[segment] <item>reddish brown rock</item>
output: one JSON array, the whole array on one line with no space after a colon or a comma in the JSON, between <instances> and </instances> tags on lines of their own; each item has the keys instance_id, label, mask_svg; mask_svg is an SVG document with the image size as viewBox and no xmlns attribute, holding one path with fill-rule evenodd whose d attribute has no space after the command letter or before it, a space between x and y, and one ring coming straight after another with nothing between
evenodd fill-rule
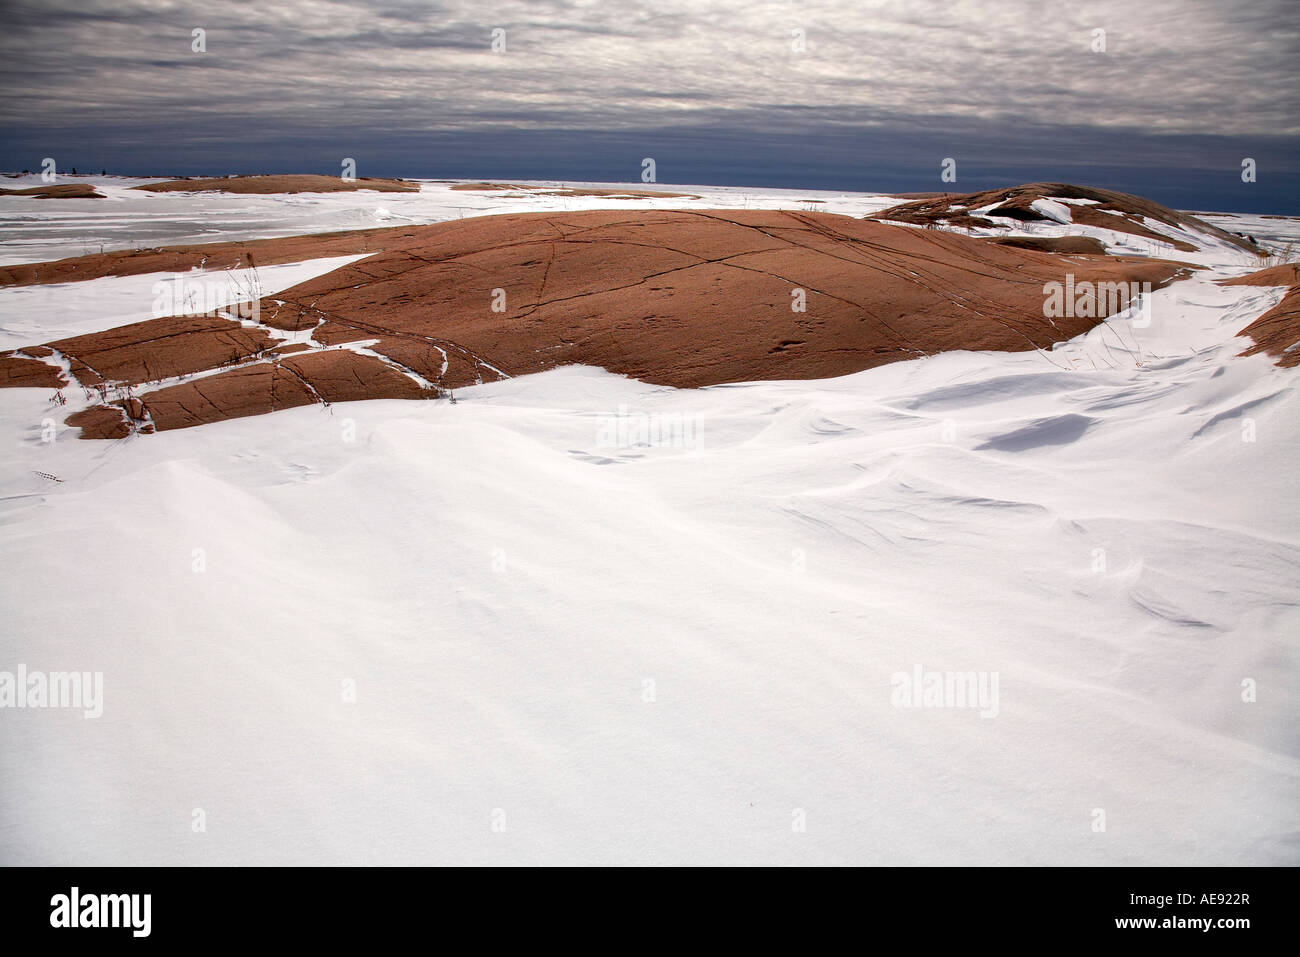
<instances>
[{"instance_id":1,"label":"reddish brown rock","mask_svg":"<svg viewBox=\"0 0 1300 957\"><path fill-rule=\"evenodd\" d=\"M1105 316L1045 318L1044 283L1074 281L1168 283L1189 267L1160 260L1089 255L1061 256L986 242L945 231L917 229L820 213L764 211L652 211L636 210L490 216L402 230L389 236L393 247L261 301L258 315L268 327L311 330L313 347L169 387L140 392L141 418L164 430L307 404L366 398L415 398L430 395L405 370L444 389L581 362L660 384L688 387L752 380L835 376L943 350L1041 350L1088 330ZM277 341L256 329L227 354L232 328L184 316L64 341L78 375L111 377L132 381L165 368L190 370L204 358L212 369ZM390 361L353 351L357 342Z\"/></svg>"},{"instance_id":2,"label":"reddish brown rock","mask_svg":"<svg viewBox=\"0 0 1300 957\"><path fill-rule=\"evenodd\" d=\"M1011 188L969 193L944 194L899 205L877 213L873 218L922 225L946 224L962 226L1007 226L1006 220L1041 221L1047 218L1031 207L1037 199L1083 199L1095 201L1091 204L1069 206L1074 223L1111 229L1169 244L1180 251L1194 251L1196 246L1147 227L1145 221L1205 233L1251 251L1257 250L1249 241L1187 214L1137 196L1110 190L1059 183L1034 183ZM970 211L994 205L988 212L973 216Z\"/></svg>"},{"instance_id":3,"label":"reddish brown rock","mask_svg":"<svg viewBox=\"0 0 1300 957\"><path fill-rule=\"evenodd\" d=\"M239 194L289 194L307 192L349 192L361 190L372 190L384 192L419 192L420 184L393 179L361 177L352 180L344 180L340 177L315 174L285 174L281 175L245 175L230 177L202 178L186 178L138 186L133 189L151 192L221 192Z\"/></svg>"},{"instance_id":4,"label":"reddish brown rock","mask_svg":"<svg viewBox=\"0 0 1300 957\"><path fill-rule=\"evenodd\" d=\"M1277 306L1265 313L1242 332L1254 340L1255 344L1240 355L1251 355L1261 352L1277 357L1277 364L1284 367L1300 366L1300 285L1292 287Z\"/></svg>"},{"instance_id":5,"label":"reddish brown rock","mask_svg":"<svg viewBox=\"0 0 1300 957\"><path fill-rule=\"evenodd\" d=\"M93 198L107 198L89 184L56 184L17 189L0 188L0 195L21 196L50 199Z\"/></svg>"},{"instance_id":6,"label":"reddish brown rock","mask_svg":"<svg viewBox=\"0 0 1300 957\"><path fill-rule=\"evenodd\" d=\"M1278 366L1293 367L1300 365L1300 264L1288 263L1267 268L1242 277L1223 281L1221 285L1239 285L1270 286L1289 285L1289 289L1280 302L1244 329L1242 333L1254 339L1254 345L1240 354L1245 356L1263 353L1276 357Z\"/></svg>"},{"instance_id":7,"label":"reddish brown rock","mask_svg":"<svg viewBox=\"0 0 1300 957\"><path fill-rule=\"evenodd\" d=\"M387 365L381 360L347 350L332 350L296 355L280 363L309 384L317 395L326 402L352 401L370 398L394 398L411 399L431 396L406 374Z\"/></svg>"},{"instance_id":8,"label":"reddish brown rock","mask_svg":"<svg viewBox=\"0 0 1300 957\"><path fill-rule=\"evenodd\" d=\"M1230 286L1240 285L1257 286L1289 286L1300 285L1300 263L1285 263L1261 269L1244 276L1220 281L1219 285Z\"/></svg>"},{"instance_id":9,"label":"reddish brown rock","mask_svg":"<svg viewBox=\"0 0 1300 957\"><path fill-rule=\"evenodd\" d=\"M182 316L155 319L81 336L56 341L48 344L71 358L72 373L84 384L93 385L102 382L137 384L198 372L245 360L279 342L263 330L243 326L237 322L219 317Z\"/></svg>"},{"instance_id":10,"label":"reddish brown rock","mask_svg":"<svg viewBox=\"0 0 1300 957\"><path fill-rule=\"evenodd\" d=\"M118 406L98 405L69 416L66 420L67 424L81 428L80 439L115 439L124 438L130 434L130 428L125 411Z\"/></svg>"},{"instance_id":11,"label":"reddish brown rock","mask_svg":"<svg viewBox=\"0 0 1300 957\"><path fill-rule=\"evenodd\" d=\"M252 365L145 393L141 398L156 428L162 431L312 404L318 400L296 374L271 363L258 363Z\"/></svg>"},{"instance_id":12,"label":"reddish brown rock","mask_svg":"<svg viewBox=\"0 0 1300 957\"><path fill-rule=\"evenodd\" d=\"M635 214L596 212L495 216L425 227L423 243L372 257L278 294L287 313L330 344L380 337L379 349L428 375L436 359L420 342L515 376L570 363L588 363L657 383L688 386L757 379L832 376L943 349L1040 349L1089 329L1097 318L1048 319L1043 317L1043 284L1073 272L1077 280L1167 282L1181 271L1175 263L1096 256L1063 261L1048 254L997 246L951 233L910 229L826 214L764 211L639 211ZM804 289L806 312L792 311L792 291ZM803 343L798 349L778 348L789 340Z\"/></svg>"},{"instance_id":13,"label":"reddish brown rock","mask_svg":"<svg viewBox=\"0 0 1300 957\"><path fill-rule=\"evenodd\" d=\"M59 367L37 359L27 358L10 353L5 355L0 355L0 387L62 388L68 384L68 380ZM26 352L33 354L34 350L27 348Z\"/></svg>"},{"instance_id":14,"label":"reddish brown rock","mask_svg":"<svg viewBox=\"0 0 1300 957\"><path fill-rule=\"evenodd\" d=\"M153 391L125 403L133 418L148 417L157 429L163 431L227 419L259 414L321 402L329 403L372 398L426 398L435 394L423 389L407 375L376 358L344 350L299 353L281 362L264 362ZM139 408L130 405L139 400Z\"/></svg>"},{"instance_id":15,"label":"reddish brown rock","mask_svg":"<svg viewBox=\"0 0 1300 957\"><path fill-rule=\"evenodd\" d=\"M1088 254L1095 255L1106 254L1105 245L1095 238L1082 236L1063 236L1061 237L1003 237L992 239L995 243L1016 248L1028 249L1059 254Z\"/></svg>"}]
</instances>

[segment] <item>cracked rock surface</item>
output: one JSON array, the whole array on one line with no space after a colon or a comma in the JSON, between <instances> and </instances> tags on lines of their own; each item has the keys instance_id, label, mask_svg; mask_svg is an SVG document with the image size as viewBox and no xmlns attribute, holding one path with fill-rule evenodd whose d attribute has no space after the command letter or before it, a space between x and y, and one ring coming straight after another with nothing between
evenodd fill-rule
<instances>
[{"instance_id":1,"label":"cracked rock surface","mask_svg":"<svg viewBox=\"0 0 1300 957\"><path fill-rule=\"evenodd\" d=\"M1065 255L1001 245L944 231L922 230L825 213L721 210L602 210L501 215L389 230L151 252L152 260L186 259L199 249L275 261L288 247L303 258L339 254L341 247L367 245L375 254L260 301L255 323L218 317L170 317L46 344L68 358L73 375L83 384L130 384L141 412L127 417L164 430L307 404L369 398L410 398L569 364L588 364L657 384L688 388L743 381L832 377L944 350L1043 350L1086 331L1107 315L1104 300L1088 316L1044 317L1045 282L1149 282L1156 288L1185 273L1185 265L1161 260L1086 254ZM13 353L0 368L21 379L29 368ZM119 431L120 417L94 419L82 436L100 437L95 421ZM113 268L100 262L81 275Z\"/></svg>"}]
</instances>

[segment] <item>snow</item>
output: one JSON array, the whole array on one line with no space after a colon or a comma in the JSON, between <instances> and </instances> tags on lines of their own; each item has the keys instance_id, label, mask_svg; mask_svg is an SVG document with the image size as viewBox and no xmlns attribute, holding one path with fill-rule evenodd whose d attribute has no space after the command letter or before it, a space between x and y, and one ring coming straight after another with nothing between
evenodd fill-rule
<instances>
[{"instance_id":1,"label":"snow","mask_svg":"<svg viewBox=\"0 0 1300 957\"><path fill-rule=\"evenodd\" d=\"M1068 205L1049 199L1040 198L1033 201L1030 205L1033 210L1043 216L1057 223L1067 225L1072 224L1072 215Z\"/></svg>"},{"instance_id":2,"label":"snow","mask_svg":"<svg viewBox=\"0 0 1300 957\"><path fill-rule=\"evenodd\" d=\"M577 366L457 391L458 403L381 401L306 408L115 442L78 442L45 390L0 390L0 424L11 450L0 462L1 668L103 671L104 711L0 710L0 861L11 864L250 863L1298 864L1297 635L1300 631L1300 516L1293 476L1300 440L1295 372L1241 352L1240 330L1281 298L1281 290L1215 285L1250 269L1241 251L1215 245L1200 257L1210 268L1153 296L1148 327L1122 315L1047 353L945 353L836 379L672 390ZM3 347L148 317L154 275L0 291ZM997 675L996 717L968 707L896 707L895 683L919 670ZM623 412L701 425L691 446L608 447L600 424ZM248 207L246 231L285 228L300 213L284 198ZM320 262L258 270L268 293L331 267ZM869 209L878 198L843 196L841 209ZM707 203L740 202L737 191L708 192ZM42 420L59 422L56 441L41 442ZM47 239L68 245L87 220Z\"/></svg>"},{"instance_id":3,"label":"snow","mask_svg":"<svg viewBox=\"0 0 1300 957\"><path fill-rule=\"evenodd\" d=\"M270 295L366 257L362 255L322 258L299 263L265 266L256 269L198 270L176 273L154 273L69 283L11 287L0 291L0 351L12 350L27 345L96 332L165 315L187 314L191 309L154 310L154 304L162 294L170 294L177 281L199 288L204 305L220 307L250 300L250 291ZM165 301L182 304L186 301L175 295Z\"/></svg>"}]
</instances>

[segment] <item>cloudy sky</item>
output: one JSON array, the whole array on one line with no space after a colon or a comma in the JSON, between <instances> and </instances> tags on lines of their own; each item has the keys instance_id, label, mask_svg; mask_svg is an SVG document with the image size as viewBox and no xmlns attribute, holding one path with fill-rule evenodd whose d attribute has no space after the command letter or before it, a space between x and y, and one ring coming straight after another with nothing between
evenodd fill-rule
<instances>
[{"instance_id":1,"label":"cloudy sky","mask_svg":"<svg viewBox=\"0 0 1300 957\"><path fill-rule=\"evenodd\" d=\"M957 160L957 188L973 189L1035 179L1059 179L1135 190L1183 207L1300 212L1300 36L1294 0L1144 0L1057 2L888 0L447 0L285 0L272 4L143 0L0 0L0 168L37 168L45 155L61 165L140 173L337 172L344 157L357 158L358 174L638 180L643 156L655 157L659 182L902 190L938 189L943 158ZM1240 181L1245 156L1257 160L1257 183ZM193 52L195 29L203 29L206 52Z\"/></svg>"}]
</instances>

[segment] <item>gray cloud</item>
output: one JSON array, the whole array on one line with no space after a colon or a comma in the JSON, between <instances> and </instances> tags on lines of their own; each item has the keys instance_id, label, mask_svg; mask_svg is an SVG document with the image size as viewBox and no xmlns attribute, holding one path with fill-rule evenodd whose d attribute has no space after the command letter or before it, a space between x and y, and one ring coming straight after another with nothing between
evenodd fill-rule
<instances>
[{"instance_id":1,"label":"gray cloud","mask_svg":"<svg viewBox=\"0 0 1300 957\"><path fill-rule=\"evenodd\" d=\"M1210 0L886 0L662 0L621 2L540 0L378 0L285 0L274 5L170 0L0 0L0 168L35 168L48 155L61 165L147 174L294 171L337 172L342 157L355 157L363 174L629 181L639 178L641 157L656 156L661 182L897 190L938 188L941 157L959 158L959 189L1055 178L1134 191L1183 208L1300 212L1300 86L1294 74L1300 43L1289 0L1259 0L1246 8ZM1259 183L1243 184L1238 173L1244 155L1258 159ZM207 54L189 50L194 27L207 30ZM492 29L506 29L507 52L491 52ZM1091 50L1095 29L1105 30L1106 53ZM807 39L804 53L791 48L796 29Z\"/></svg>"},{"instance_id":2,"label":"gray cloud","mask_svg":"<svg viewBox=\"0 0 1300 957\"><path fill-rule=\"evenodd\" d=\"M885 125L956 118L1003 124L1049 124L1187 134L1300 134L1300 85L1294 81L1300 34L1286 0L1242 6L1201 0L1014 3L1004 0L751 2L747 0L623 2L531 0L366 3L349 0L290 0L267 6L224 0L200 4L154 0L23 0L5 6L0 44L5 92L0 113L5 126L38 127L52 118L105 128L139 121L142 115L172 116L178 133L226 118L337 129L463 131L500 126L630 129L713 120L716 110L779 122L793 111L857 117ZM190 30L206 29L208 53L190 53ZM491 30L506 29L507 52L491 53ZM1092 30L1106 30L1106 54L1091 52ZM791 49L795 30L805 31L806 53Z\"/></svg>"}]
</instances>

